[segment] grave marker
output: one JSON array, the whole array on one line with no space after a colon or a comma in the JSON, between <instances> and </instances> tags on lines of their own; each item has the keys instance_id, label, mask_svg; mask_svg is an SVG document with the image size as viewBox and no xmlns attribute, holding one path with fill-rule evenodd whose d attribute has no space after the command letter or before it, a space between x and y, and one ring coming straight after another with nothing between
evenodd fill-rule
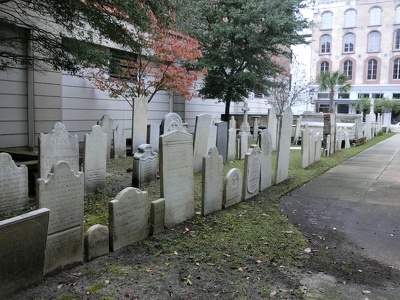
<instances>
[{"instance_id":1,"label":"grave marker","mask_svg":"<svg viewBox=\"0 0 400 300\"><path fill-rule=\"evenodd\" d=\"M165 199L161 198L151 202L150 221L150 234L152 235L156 235L161 233L164 231L165 215Z\"/></svg>"},{"instance_id":2,"label":"grave marker","mask_svg":"<svg viewBox=\"0 0 400 300\"><path fill-rule=\"evenodd\" d=\"M288 177L288 172L290 155L291 135L292 130L293 116L291 108L287 107L284 112L281 118L280 123L280 129L279 138L277 159L276 170L276 178L275 183L277 184L287 179Z\"/></svg>"},{"instance_id":3,"label":"grave marker","mask_svg":"<svg viewBox=\"0 0 400 300\"><path fill-rule=\"evenodd\" d=\"M147 137L148 103L148 99L144 97L136 97L133 99L132 116L132 136L131 134L132 142L132 154L136 151L141 144L145 144Z\"/></svg>"},{"instance_id":4,"label":"grave marker","mask_svg":"<svg viewBox=\"0 0 400 300\"><path fill-rule=\"evenodd\" d=\"M163 117L160 128L160 135L166 134L166 133L178 130L181 131L185 131L181 117L176 113L168 113Z\"/></svg>"},{"instance_id":5,"label":"grave marker","mask_svg":"<svg viewBox=\"0 0 400 300\"><path fill-rule=\"evenodd\" d=\"M271 135L267 129L260 131L259 138L259 145L261 152L260 158L261 160L260 186L260 192L266 189L272 185L272 146Z\"/></svg>"},{"instance_id":6,"label":"grave marker","mask_svg":"<svg viewBox=\"0 0 400 300\"><path fill-rule=\"evenodd\" d=\"M214 123L209 127L209 133L207 145L207 151L212 147L216 147L217 132L217 128Z\"/></svg>"},{"instance_id":7,"label":"grave marker","mask_svg":"<svg viewBox=\"0 0 400 300\"><path fill-rule=\"evenodd\" d=\"M106 113L97 123L97 125L99 125L107 135L107 158L108 160L111 156L112 149L113 131L113 121Z\"/></svg>"},{"instance_id":8,"label":"grave marker","mask_svg":"<svg viewBox=\"0 0 400 300\"><path fill-rule=\"evenodd\" d=\"M133 160L132 183L133 187L139 187L157 182L157 175L158 159L157 152L155 152L150 144L143 144L138 147L138 152L134 154Z\"/></svg>"},{"instance_id":9,"label":"grave marker","mask_svg":"<svg viewBox=\"0 0 400 300\"><path fill-rule=\"evenodd\" d=\"M224 184L223 197L223 207L226 208L230 206L234 205L240 202L242 198L242 194L243 182L242 174L239 169L235 168L233 168L227 173Z\"/></svg>"},{"instance_id":10,"label":"grave marker","mask_svg":"<svg viewBox=\"0 0 400 300\"><path fill-rule=\"evenodd\" d=\"M232 128L228 130L228 138L227 157L227 161L231 161L235 160L236 156L236 129L235 129Z\"/></svg>"},{"instance_id":11,"label":"grave marker","mask_svg":"<svg viewBox=\"0 0 400 300\"><path fill-rule=\"evenodd\" d=\"M212 147L209 151L208 155L203 158L202 183L202 215L206 215L211 213L222 209L222 202L223 180L222 176L223 168L223 159L221 155L219 155L217 147Z\"/></svg>"},{"instance_id":12,"label":"grave marker","mask_svg":"<svg viewBox=\"0 0 400 300\"><path fill-rule=\"evenodd\" d=\"M237 137L238 137L238 147L237 151L238 159L241 160L245 159L245 154L247 153L248 149L248 136L246 132L240 131Z\"/></svg>"},{"instance_id":13,"label":"grave marker","mask_svg":"<svg viewBox=\"0 0 400 300\"><path fill-rule=\"evenodd\" d=\"M97 224L90 227L87 231L84 238L84 242L85 260L89 261L95 258L105 255L109 253L109 231L107 226Z\"/></svg>"},{"instance_id":14,"label":"grave marker","mask_svg":"<svg viewBox=\"0 0 400 300\"><path fill-rule=\"evenodd\" d=\"M114 158L123 158L127 157L126 152L126 141L124 129L123 130L122 126L118 125L115 130L114 133Z\"/></svg>"},{"instance_id":15,"label":"grave marker","mask_svg":"<svg viewBox=\"0 0 400 300\"><path fill-rule=\"evenodd\" d=\"M310 148L309 150L310 144L310 130L308 126L308 124L306 124L303 131L301 133L301 168L307 168L310 164L309 157L310 159Z\"/></svg>"},{"instance_id":16,"label":"grave marker","mask_svg":"<svg viewBox=\"0 0 400 300\"><path fill-rule=\"evenodd\" d=\"M216 146L220 155L223 157L223 163L225 164L227 160L227 156L228 138L228 126L227 122L223 121L220 121L215 124L217 128L217 135Z\"/></svg>"},{"instance_id":17,"label":"grave marker","mask_svg":"<svg viewBox=\"0 0 400 300\"><path fill-rule=\"evenodd\" d=\"M208 143L209 132L210 128L211 116L207 114L197 115L196 117L194 137L194 172L201 172L202 168L203 157L207 155L208 149L207 147Z\"/></svg>"},{"instance_id":18,"label":"grave marker","mask_svg":"<svg viewBox=\"0 0 400 300\"><path fill-rule=\"evenodd\" d=\"M256 145L252 145L248 152L246 153L245 158L244 167L243 190L243 194L242 199L246 200L258 194L260 189L260 183L261 161L261 149Z\"/></svg>"}]
</instances>

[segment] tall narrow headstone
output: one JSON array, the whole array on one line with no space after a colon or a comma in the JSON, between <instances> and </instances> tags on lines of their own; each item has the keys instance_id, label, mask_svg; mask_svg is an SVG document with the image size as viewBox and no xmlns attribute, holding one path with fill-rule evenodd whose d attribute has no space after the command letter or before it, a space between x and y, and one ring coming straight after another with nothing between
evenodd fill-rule
<instances>
[{"instance_id":1,"label":"tall narrow headstone","mask_svg":"<svg viewBox=\"0 0 400 300\"><path fill-rule=\"evenodd\" d=\"M240 202L242 198L243 180L242 174L240 170L236 168L234 168L230 170L226 176L224 184L223 197L223 207L226 208L230 206L234 205Z\"/></svg>"},{"instance_id":2,"label":"tall narrow headstone","mask_svg":"<svg viewBox=\"0 0 400 300\"><path fill-rule=\"evenodd\" d=\"M295 145L297 145L299 141L299 139L301 136L301 128L302 116L301 116L297 118L296 121L295 133L293 143Z\"/></svg>"},{"instance_id":3,"label":"tall narrow headstone","mask_svg":"<svg viewBox=\"0 0 400 300\"><path fill-rule=\"evenodd\" d=\"M345 129L344 136L345 142L345 146L346 150L348 148L350 148L350 143L349 132L346 130Z\"/></svg>"},{"instance_id":4,"label":"tall narrow headstone","mask_svg":"<svg viewBox=\"0 0 400 300\"><path fill-rule=\"evenodd\" d=\"M125 134L124 130L122 126L118 125L115 130L114 133L114 158L124 158L127 156L126 153L126 141Z\"/></svg>"},{"instance_id":5,"label":"tall narrow headstone","mask_svg":"<svg viewBox=\"0 0 400 300\"><path fill-rule=\"evenodd\" d=\"M99 125L107 135L107 159L109 159L111 157L113 136L113 120L107 115L103 115L103 116L97 123L97 125Z\"/></svg>"},{"instance_id":6,"label":"tall narrow headstone","mask_svg":"<svg viewBox=\"0 0 400 300\"><path fill-rule=\"evenodd\" d=\"M207 147L208 143L209 131L210 129L211 115L206 114L197 115L196 118L194 136L194 172L201 172L202 168L203 157L207 155L208 149Z\"/></svg>"},{"instance_id":7,"label":"tall narrow headstone","mask_svg":"<svg viewBox=\"0 0 400 300\"><path fill-rule=\"evenodd\" d=\"M310 154L310 148L309 150L310 144L310 130L308 126L308 124L305 124L304 130L302 130L301 135L301 168L307 168L310 164L309 160Z\"/></svg>"},{"instance_id":8,"label":"tall narrow headstone","mask_svg":"<svg viewBox=\"0 0 400 300\"><path fill-rule=\"evenodd\" d=\"M258 123L258 118L260 118L260 116L253 116L254 119L253 124L253 140L257 141L259 128Z\"/></svg>"},{"instance_id":9,"label":"tall narrow headstone","mask_svg":"<svg viewBox=\"0 0 400 300\"><path fill-rule=\"evenodd\" d=\"M261 152L260 148L256 145L252 145L248 152L246 153L245 158L244 167L243 190L243 194L242 199L246 200L258 194L260 189L260 184L261 162Z\"/></svg>"},{"instance_id":10,"label":"tall narrow headstone","mask_svg":"<svg viewBox=\"0 0 400 300\"><path fill-rule=\"evenodd\" d=\"M181 131L185 131L181 117L176 113L168 113L163 117L160 128L160 135L166 134L166 133L178 130Z\"/></svg>"},{"instance_id":11,"label":"tall narrow headstone","mask_svg":"<svg viewBox=\"0 0 400 300\"><path fill-rule=\"evenodd\" d=\"M261 160L260 187L260 191L264 190L272 185L272 146L271 135L267 129L264 130L259 133L259 145L261 152L260 158Z\"/></svg>"},{"instance_id":12,"label":"tall narrow headstone","mask_svg":"<svg viewBox=\"0 0 400 300\"><path fill-rule=\"evenodd\" d=\"M315 152L316 148L315 145L316 139L316 135L315 130L310 130L309 150L309 165L311 165L315 163Z\"/></svg>"},{"instance_id":13,"label":"tall narrow headstone","mask_svg":"<svg viewBox=\"0 0 400 300\"><path fill-rule=\"evenodd\" d=\"M136 152L140 145L146 143L147 133L147 126L148 104L148 99L144 97L137 97L133 99L132 116L132 153Z\"/></svg>"},{"instance_id":14,"label":"tall narrow headstone","mask_svg":"<svg viewBox=\"0 0 400 300\"><path fill-rule=\"evenodd\" d=\"M18 210L27 209L29 204L28 193L28 168L24 165L17 167L11 156L7 153L0 153L0 213L9 212L14 210Z\"/></svg>"},{"instance_id":15,"label":"tall narrow headstone","mask_svg":"<svg viewBox=\"0 0 400 300\"><path fill-rule=\"evenodd\" d=\"M319 132L317 132L315 138L316 136L316 141L315 146L316 144L315 157L315 162L316 162L320 161L321 157L322 143L322 134Z\"/></svg>"},{"instance_id":16,"label":"tall narrow headstone","mask_svg":"<svg viewBox=\"0 0 400 300\"><path fill-rule=\"evenodd\" d=\"M223 121L220 121L215 124L217 128L217 135L216 146L220 155L222 155L223 159L223 163L225 164L227 160L227 156L228 138L228 126L227 122Z\"/></svg>"},{"instance_id":17,"label":"tall narrow headstone","mask_svg":"<svg viewBox=\"0 0 400 300\"><path fill-rule=\"evenodd\" d=\"M236 121L234 117L235 116L231 116L231 119L229 121L229 129L234 129L236 134Z\"/></svg>"},{"instance_id":18,"label":"tall narrow headstone","mask_svg":"<svg viewBox=\"0 0 400 300\"><path fill-rule=\"evenodd\" d=\"M138 151L134 155L133 160L132 183L133 187L139 187L157 182L157 175L158 159L157 152L155 152L150 144L143 144L139 146Z\"/></svg>"},{"instance_id":19,"label":"tall narrow headstone","mask_svg":"<svg viewBox=\"0 0 400 300\"><path fill-rule=\"evenodd\" d=\"M148 138L147 143L151 144L154 150L158 152L159 148L160 127L160 124L158 123L150 123L148 129Z\"/></svg>"},{"instance_id":20,"label":"tall narrow headstone","mask_svg":"<svg viewBox=\"0 0 400 300\"><path fill-rule=\"evenodd\" d=\"M209 128L209 133L207 145L207 152L211 147L215 147L216 146L217 132L217 126L216 128L215 124L211 124Z\"/></svg>"},{"instance_id":21,"label":"tall narrow headstone","mask_svg":"<svg viewBox=\"0 0 400 300\"><path fill-rule=\"evenodd\" d=\"M231 161L235 160L236 156L236 129L235 129L232 128L228 130L228 138L227 157L227 161Z\"/></svg>"},{"instance_id":22,"label":"tall narrow headstone","mask_svg":"<svg viewBox=\"0 0 400 300\"><path fill-rule=\"evenodd\" d=\"M331 137L332 136L328 135L326 137L326 143L325 156L330 156L331 154Z\"/></svg>"},{"instance_id":23,"label":"tall narrow headstone","mask_svg":"<svg viewBox=\"0 0 400 300\"><path fill-rule=\"evenodd\" d=\"M223 181L222 172L223 174L223 159L221 155L219 155L217 147L212 147L209 152L208 155L203 158L202 183L202 215L207 215L211 213L222 209L222 203Z\"/></svg>"},{"instance_id":24,"label":"tall narrow headstone","mask_svg":"<svg viewBox=\"0 0 400 300\"><path fill-rule=\"evenodd\" d=\"M275 183L277 184L287 179L288 178L289 164L290 154L291 134L292 130L293 116L291 108L287 107L284 112L281 118L280 125L280 129L279 138L277 159L276 170L276 178Z\"/></svg>"},{"instance_id":25,"label":"tall narrow headstone","mask_svg":"<svg viewBox=\"0 0 400 300\"><path fill-rule=\"evenodd\" d=\"M276 151L277 149L277 129L278 123L276 115L274 108L270 108L268 111L268 117L267 124L267 128L271 135L272 149L272 151Z\"/></svg>"},{"instance_id":26,"label":"tall narrow headstone","mask_svg":"<svg viewBox=\"0 0 400 300\"><path fill-rule=\"evenodd\" d=\"M193 142L192 135L183 131L177 130L165 134L160 136L160 166L161 188L161 197L165 199L165 225L172 226L193 217L194 215L194 192L193 169Z\"/></svg>"},{"instance_id":27,"label":"tall narrow headstone","mask_svg":"<svg viewBox=\"0 0 400 300\"><path fill-rule=\"evenodd\" d=\"M238 137L238 144L237 155L239 160L241 160L245 159L245 154L247 153L248 149L248 136L246 132L240 131L237 137Z\"/></svg>"}]
</instances>

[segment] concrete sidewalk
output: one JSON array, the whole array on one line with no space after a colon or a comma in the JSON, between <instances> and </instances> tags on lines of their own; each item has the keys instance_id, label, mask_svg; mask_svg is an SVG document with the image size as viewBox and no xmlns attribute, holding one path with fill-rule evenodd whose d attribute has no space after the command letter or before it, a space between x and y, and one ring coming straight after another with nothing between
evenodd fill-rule
<instances>
[{"instance_id":1,"label":"concrete sidewalk","mask_svg":"<svg viewBox=\"0 0 400 300\"><path fill-rule=\"evenodd\" d=\"M324 227L335 231L356 246L362 256L377 262L389 268L400 270L400 133L360 153L284 197L281 203L281 210L300 230L310 225L316 232ZM391 291L385 290L381 293L377 290L375 294L368 295L352 294L348 291L349 297L334 295L330 298L326 294L321 298L309 295L308 299L400 299L400 288L392 288Z\"/></svg>"}]
</instances>

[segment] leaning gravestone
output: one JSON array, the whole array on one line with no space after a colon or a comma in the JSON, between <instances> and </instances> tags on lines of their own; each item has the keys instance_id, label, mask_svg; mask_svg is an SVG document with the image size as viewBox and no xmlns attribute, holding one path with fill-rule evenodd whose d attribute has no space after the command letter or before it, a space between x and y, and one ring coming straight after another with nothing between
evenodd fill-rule
<instances>
[{"instance_id":1,"label":"leaning gravestone","mask_svg":"<svg viewBox=\"0 0 400 300\"><path fill-rule=\"evenodd\" d=\"M18 210L27 209L29 205L28 192L28 168L24 165L17 167L11 156L7 153L0 153L0 213L9 212L14 210Z\"/></svg>"},{"instance_id":2,"label":"leaning gravestone","mask_svg":"<svg viewBox=\"0 0 400 300\"><path fill-rule=\"evenodd\" d=\"M38 155L39 161L39 178L46 178L52 167L52 165L60 161L64 161L68 162L72 170L79 172L79 147L78 136L69 134L64 124L60 122L57 122L49 134L40 133L39 138L39 151Z\"/></svg>"},{"instance_id":3,"label":"leaning gravestone","mask_svg":"<svg viewBox=\"0 0 400 300\"><path fill-rule=\"evenodd\" d=\"M44 275L58 268L75 263L79 263L83 261L83 242L82 238L83 234L84 200L84 176L82 172L75 173L67 162L61 161L54 165L47 179L39 178L37 182L38 202L40 208L46 208L50 209L48 236L47 240Z\"/></svg>"},{"instance_id":4,"label":"leaning gravestone","mask_svg":"<svg viewBox=\"0 0 400 300\"><path fill-rule=\"evenodd\" d=\"M134 155L133 161L132 182L133 187L140 187L146 185L151 184L157 181L157 173L158 161L157 152L155 152L150 144L143 144L138 147L138 151Z\"/></svg>"},{"instance_id":5,"label":"leaning gravestone","mask_svg":"<svg viewBox=\"0 0 400 300\"><path fill-rule=\"evenodd\" d=\"M223 196L223 207L226 208L230 206L234 205L240 202L242 198L242 193L243 181L242 174L239 169L235 168L234 168L230 170L226 176L224 185Z\"/></svg>"},{"instance_id":6,"label":"leaning gravestone","mask_svg":"<svg viewBox=\"0 0 400 300\"><path fill-rule=\"evenodd\" d=\"M90 227L87 231L84 238L85 260L88 261L101 256L105 255L109 253L109 231L107 226L97 224Z\"/></svg>"},{"instance_id":7,"label":"leaning gravestone","mask_svg":"<svg viewBox=\"0 0 400 300\"><path fill-rule=\"evenodd\" d=\"M260 179L261 165L261 149L256 145L252 145L248 152L246 153L245 158L244 167L243 190L243 194L242 199L246 200L258 194L259 192Z\"/></svg>"},{"instance_id":8,"label":"leaning gravestone","mask_svg":"<svg viewBox=\"0 0 400 300\"><path fill-rule=\"evenodd\" d=\"M232 128L228 130L228 138L227 157L227 161L231 161L235 160L236 156L236 129Z\"/></svg>"},{"instance_id":9,"label":"leaning gravestone","mask_svg":"<svg viewBox=\"0 0 400 300\"><path fill-rule=\"evenodd\" d=\"M127 157L126 152L126 140L124 131L123 127L118 125L115 130L114 133L113 138L114 136L114 158L123 158Z\"/></svg>"},{"instance_id":10,"label":"leaning gravestone","mask_svg":"<svg viewBox=\"0 0 400 300\"><path fill-rule=\"evenodd\" d=\"M223 159L223 163L225 164L227 160L227 156L228 138L228 123L224 121L220 121L215 124L217 128L217 135L216 146L220 155L222 155Z\"/></svg>"},{"instance_id":11,"label":"leaning gravestone","mask_svg":"<svg viewBox=\"0 0 400 300\"><path fill-rule=\"evenodd\" d=\"M194 196L193 161L193 144L192 135L183 131L173 131L160 136L160 167L161 189L161 197L165 199L165 225L172 226L182 222L194 216Z\"/></svg>"},{"instance_id":12,"label":"leaning gravestone","mask_svg":"<svg viewBox=\"0 0 400 300\"><path fill-rule=\"evenodd\" d=\"M7 299L15 292L31 285L40 283L42 281L49 216L49 210L43 208L15 217L0 222L0 280L1 284L0 293L0 299Z\"/></svg>"},{"instance_id":13,"label":"leaning gravestone","mask_svg":"<svg viewBox=\"0 0 400 300\"><path fill-rule=\"evenodd\" d=\"M148 104L148 99L144 97L136 97L133 99L132 114L132 136L131 134L132 142L132 154L137 150L139 146L146 143L147 136Z\"/></svg>"},{"instance_id":14,"label":"leaning gravestone","mask_svg":"<svg viewBox=\"0 0 400 300\"><path fill-rule=\"evenodd\" d=\"M271 135L272 147L272 151L276 151L277 149L277 131L278 123L276 115L275 110L274 108L270 108L268 111L268 117L267 124L267 128Z\"/></svg>"},{"instance_id":15,"label":"leaning gravestone","mask_svg":"<svg viewBox=\"0 0 400 300\"><path fill-rule=\"evenodd\" d=\"M123 247L144 239L148 236L148 221L149 211L147 201L147 192L132 187L128 187L121 191L115 198L115 199L109 202L109 223L110 245L110 250L115 251Z\"/></svg>"},{"instance_id":16,"label":"leaning gravestone","mask_svg":"<svg viewBox=\"0 0 400 300\"><path fill-rule=\"evenodd\" d=\"M211 213L222 209L222 202L223 180L222 176L223 168L223 159L221 155L219 155L217 147L212 147L209 151L208 155L203 158L202 186L202 215L206 215Z\"/></svg>"},{"instance_id":17,"label":"leaning gravestone","mask_svg":"<svg viewBox=\"0 0 400 300\"><path fill-rule=\"evenodd\" d=\"M106 172L107 150L107 136L99 125L95 125L92 127L92 131L84 136L84 165L85 191L85 195L105 188L106 180Z\"/></svg>"},{"instance_id":18,"label":"leaning gravestone","mask_svg":"<svg viewBox=\"0 0 400 300\"><path fill-rule=\"evenodd\" d=\"M260 191L264 190L272 185L272 148L271 135L268 130L264 129L259 134L259 145L261 152L261 162L260 185Z\"/></svg>"},{"instance_id":19,"label":"leaning gravestone","mask_svg":"<svg viewBox=\"0 0 400 300\"><path fill-rule=\"evenodd\" d=\"M202 169L202 165L203 157L207 155L208 149L207 147L208 143L209 131L210 129L211 115L206 114L197 115L196 118L194 136L194 172L200 172Z\"/></svg>"},{"instance_id":20,"label":"leaning gravestone","mask_svg":"<svg viewBox=\"0 0 400 300\"><path fill-rule=\"evenodd\" d=\"M289 164L290 155L291 135L292 130L293 116L291 108L287 107L284 112L282 117L281 117L279 138L277 159L276 170L276 179L275 183L277 184L287 179L288 178Z\"/></svg>"},{"instance_id":21,"label":"leaning gravestone","mask_svg":"<svg viewBox=\"0 0 400 300\"><path fill-rule=\"evenodd\" d=\"M167 113L163 118L160 127L160 135L162 135L166 133L178 130L181 131L185 131L181 117L176 113Z\"/></svg>"},{"instance_id":22,"label":"leaning gravestone","mask_svg":"<svg viewBox=\"0 0 400 300\"><path fill-rule=\"evenodd\" d=\"M112 149L113 131L113 120L107 115L103 115L103 117L97 123L97 125L99 125L107 135L107 158L108 160L111 156Z\"/></svg>"}]
</instances>

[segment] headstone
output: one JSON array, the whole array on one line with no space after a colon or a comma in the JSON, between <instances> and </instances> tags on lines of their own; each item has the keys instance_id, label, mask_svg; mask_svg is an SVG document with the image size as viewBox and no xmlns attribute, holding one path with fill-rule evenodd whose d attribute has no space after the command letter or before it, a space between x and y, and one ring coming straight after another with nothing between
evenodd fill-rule
<instances>
[{"instance_id":1,"label":"headstone","mask_svg":"<svg viewBox=\"0 0 400 300\"><path fill-rule=\"evenodd\" d=\"M209 128L209 133L207 145L207 151L212 147L216 147L217 132L217 128L213 123Z\"/></svg>"},{"instance_id":2,"label":"headstone","mask_svg":"<svg viewBox=\"0 0 400 300\"><path fill-rule=\"evenodd\" d=\"M229 121L229 129L234 129L236 134L236 121L234 117L235 116L231 116L231 119Z\"/></svg>"},{"instance_id":3,"label":"headstone","mask_svg":"<svg viewBox=\"0 0 400 300\"><path fill-rule=\"evenodd\" d=\"M345 142L345 146L346 150L348 148L350 148L350 143L349 132L346 130L345 129L344 136Z\"/></svg>"},{"instance_id":4,"label":"headstone","mask_svg":"<svg viewBox=\"0 0 400 300\"><path fill-rule=\"evenodd\" d=\"M126 141L124 129L123 130L122 126L118 125L115 130L114 133L114 158L123 158L127 157L126 152Z\"/></svg>"},{"instance_id":5,"label":"headstone","mask_svg":"<svg viewBox=\"0 0 400 300\"><path fill-rule=\"evenodd\" d=\"M136 97L133 99L132 116L132 153L136 152L140 145L146 143L147 135L147 126L148 104L148 99L144 97Z\"/></svg>"},{"instance_id":6,"label":"headstone","mask_svg":"<svg viewBox=\"0 0 400 300\"><path fill-rule=\"evenodd\" d=\"M252 145L248 152L246 153L245 158L244 167L243 190L243 194L242 199L246 200L258 194L260 189L260 184L261 162L261 149L256 145Z\"/></svg>"},{"instance_id":7,"label":"headstone","mask_svg":"<svg viewBox=\"0 0 400 300\"><path fill-rule=\"evenodd\" d=\"M254 119L253 124L253 138L256 142L257 141L258 135L258 129L259 131L258 122L258 118L260 118L260 116L253 116Z\"/></svg>"},{"instance_id":8,"label":"headstone","mask_svg":"<svg viewBox=\"0 0 400 300\"><path fill-rule=\"evenodd\" d=\"M150 123L148 127L148 140L147 142L152 145L153 149L153 150L158 152L159 148L160 127L160 124L158 123Z\"/></svg>"},{"instance_id":9,"label":"headstone","mask_svg":"<svg viewBox=\"0 0 400 300\"><path fill-rule=\"evenodd\" d=\"M29 205L28 192L28 168L24 165L17 167L11 156L7 153L0 153L0 213L9 212L17 210L27 209Z\"/></svg>"},{"instance_id":10,"label":"headstone","mask_svg":"<svg viewBox=\"0 0 400 300\"><path fill-rule=\"evenodd\" d=\"M92 131L84 136L84 163L83 165L85 185L85 194L89 194L98 190L102 190L105 188L106 180L106 173L107 151L107 134L103 132L102 128L98 125L94 125L92 128Z\"/></svg>"},{"instance_id":11,"label":"headstone","mask_svg":"<svg viewBox=\"0 0 400 300\"><path fill-rule=\"evenodd\" d=\"M163 117L160 128L160 135L166 134L166 133L178 130L183 131L185 131L181 117L176 113L168 113Z\"/></svg>"},{"instance_id":12,"label":"headstone","mask_svg":"<svg viewBox=\"0 0 400 300\"><path fill-rule=\"evenodd\" d=\"M128 187L118 193L114 200L109 202L109 222L110 250L115 251L123 247L144 239L148 236L148 223L149 211L147 201L147 192L132 187Z\"/></svg>"},{"instance_id":13,"label":"headstone","mask_svg":"<svg viewBox=\"0 0 400 300\"><path fill-rule=\"evenodd\" d=\"M336 131L337 132L336 136L337 140L336 149L337 151L341 150L342 146L343 136L343 128L338 129L338 127L335 128L337 128Z\"/></svg>"},{"instance_id":14,"label":"headstone","mask_svg":"<svg viewBox=\"0 0 400 300\"><path fill-rule=\"evenodd\" d=\"M277 159L276 170L276 178L275 183L277 184L287 179L288 177L289 166L291 137L293 118L291 107L287 107L284 112L281 118L280 125L280 129L279 138Z\"/></svg>"},{"instance_id":15,"label":"headstone","mask_svg":"<svg viewBox=\"0 0 400 300\"><path fill-rule=\"evenodd\" d=\"M228 138L228 126L227 122L223 121L220 121L215 124L217 128L217 135L216 146L220 155L223 157L223 163L225 164L227 160L227 156Z\"/></svg>"},{"instance_id":16,"label":"headstone","mask_svg":"<svg viewBox=\"0 0 400 300\"><path fill-rule=\"evenodd\" d=\"M302 116L301 116L297 118L296 122L295 133L293 143L295 145L297 145L299 141L299 139L301 136L301 128Z\"/></svg>"},{"instance_id":17,"label":"headstone","mask_svg":"<svg viewBox=\"0 0 400 300\"><path fill-rule=\"evenodd\" d=\"M318 132L317 134L316 132L316 145L315 156L315 160L316 162L320 161L321 157L322 141L322 133Z\"/></svg>"},{"instance_id":18,"label":"headstone","mask_svg":"<svg viewBox=\"0 0 400 300\"><path fill-rule=\"evenodd\" d=\"M308 124L305 124L304 130L302 130L301 135L301 168L307 168L310 164L309 160L310 154L310 148L309 150L310 144L310 130L308 126Z\"/></svg>"},{"instance_id":19,"label":"headstone","mask_svg":"<svg viewBox=\"0 0 400 300\"><path fill-rule=\"evenodd\" d=\"M49 223L44 272L46 274L56 269L75 263L79 263L83 261L83 228L84 206L84 176L82 172L75 173L67 162L63 161L54 164L50 173L46 179L40 178L37 180L38 202L40 208L47 208L50 210Z\"/></svg>"},{"instance_id":20,"label":"headstone","mask_svg":"<svg viewBox=\"0 0 400 300\"><path fill-rule=\"evenodd\" d=\"M173 131L160 136L160 166L161 188L161 197L165 199L165 225L172 226L194 217L194 196L193 161L193 142L191 134L181 131Z\"/></svg>"},{"instance_id":21,"label":"headstone","mask_svg":"<svg viewBox=\"0 0 400 300\"><path fill-rule=\"evenodd\" d=\"M240 131L237 137L238 139L238 144L237 151L238 159L241 160L245 159L245 154L247 153L248 149L248 136L246 132Z\"/></svg>"},{"instance_id":22,"label":"headstone","mask_svg":"<svg viewBox=\"0 0 400 300\"><path fill-rule=\"evenodd\" d=\"M87 231L84 238L84 242L85 260L89 261L95 258L105 255L109 253L109 231L107 226L97 224L90 227Z\"/></svg>"},{"instance_id":23,"label":"headstone","mask_svg":"<svg viewBox=\"0 0 400 300\"><path fill-rule=\"evenodd\" d=\"M278 123L276 115L274 108L270 108L268 111L268 117L267 124L267 128L271 135L272 147L272 151L276 151L277 149L277 129Z\"/></svg>"},{"instance_id":24,"label":"headstone","mask_svg":"<svg viewBox=\"0 0 400 300\"><path fill-rule=\"evenodd\" d=\"M243 121L240 127L240 130L244 132L249 135L250 135L250 126L248 120L248 112L250 109L247 102L245 102L243 107L242 110L244 112Z\"/></svg>"},{"instance_id":25,"label":"headstone","mask_svg":"<svg viewBox=\"0 0 400 300\"><path fill-rule=\"evenodd\" d=\"M234 168L230 170L226 176L224 184L223 197L223 207L226 208L236 204L240 202L242 198L242 194L243 182L242 174L239 169L235 168Z\"/></svg>"},{"instance_id":26,"label":"headstone","mask_svg":"<svg viewBox=\"0 0 400 300\"><path fill-rule=\"evenodd\" d=\"M366 129L365 130L365 136L367 140L371 139L372 137L372 118L371 114L367 114L365 120Z\"/></svg>"},{"instance_id":27,"label":"headstone","mask_svg":"<svg viewBox=\"0 0 400 300\"><path fill-rule=\"evenodd\" d=\"M152 235L156 235L162 233L164 229L165 217L165 199L161 198L151 202L150 219L150 234Z\"/></svg>"},{"instance_id":28,"label":"headstone","mask_svg":"<svg viewBox=\"0 0 400 300\"><path fill-rule=\"evenodd\" d=\"M158 159L157 152L155 152L150 144L143 144L138 147L138 152L135 153L133 159L132 184L135 187L142 187L142 186L154 183L157 181L157 175Z\"/></svg>"},{"instance_id":29,"label":"headstone","mask_svg":"<svg viewBox=\"0 0 400 300\"><path fill-rule=\"evenodd\" d=\"M79 172L79 147L78 136L69 134L64 124L57 121L49 134L40 133L39 138L39 151L38 155L39 161L39 178L46 178L52 167L52 165L60 161L67 161L71 167L75 172Z\"/></svg>"},{"instance_id":30,"label":"headstone","mask_svg":"<svg viewBox=\"0 0 400 300\"><path fill-rule=\"evenodd\" d=\"M99 125L107 135L107 158L108 160L111 156L112 149L113 131L113 120L107 115L103 115L103 116L97 123L97 125Z\"/></svg>"},{"instance_id":31,"label":"headstone","mask_svg":"<svg viewBox=\"0 0 400 300\"><path fill-rule=\"evenodd\" d=\"M211 213L222 209L222 203L223 181L222 172L223 174L223 159L221 155L219 155L217 147L212 147L209 152L208 155L203 158L202 183L202 215L207 215Z\"/></svg>"},{"instance_id":32,"label":"headstone","mask_svg":"<svg viewBox=\"0 0 400 300\"><path fill-rule=\"evenodd\" d=\"M331 154L331 136L329 135L327 135L326 139L326 143L325 156L330 156Z\"/></svg>"},{"instance_id":33,"label":"headstone","mask_svg":"<svg viewBox=\"0 0 400 300\"><path fill-rule=\"evenodd\" d=\"M315 163L315 154L316 146L315 148L316 139L316 135L315 130L310 130L309 150L309 165L311 165Z\"/></svg>"},{"instance_id":34,"label":"headstone","mask_svg":"<svg viewBox=\"0 0 400 300\"><path fill-rule=\"evenodd\" d=\"M236 156L236 129L235 129L232 128L228 130L228 138L227 157L227 161L231 161L235 160Z\"/></svg>"},{"instance_id":35,"label":"headstone","mask_svg":"<svg viewBox=\"0 0 400 300\"><path fill-rule=\"evenodd\" d=\"M329 134L331 138L330 140L331 144L330 149L332 155L336 150L335 148L336 146L336 114L332 114L334 113L330 114L330 132Z\"/></svg>"},{"instance_id":36,"label":"headstone","mask_svg":"<svg viewBox=\"0 0 400 300\"><path fill-rule=\"evenodd\" d=\"M261 157L260 155L261 162L260 185L260 192L266 189L272 185L272 146L271 135L268 130L264 129L266 130L261 131L259 135L259 145L261 152Z\"/></svg>"},{"instance_id":37,"label":"headstone","mask_svg":"<svg viewBox=\"0 0 400 300\"><path fill-rule=\"evenodd\" d=\"M43 275L44 262L49 216L49 209L40 209L15 217L0 222L0 283L1 281L0 296L1 299L7 299L15 292L32 285L41 283Z\"/></svg>"},{"instance_id":38,"label":"headstone","mask_svg":"<svg viewBox=\"0 0 400 300\"><path fill-rule=\"evenodd\" d=\"M210 129L211 115L206 114L197 115L196 118L194 136L194 151L193 149L194 157L194 172L200 172L202 169L202 165L203 157L207 155L208 149L207 147L208 143L209 131Z\"/></svg>"}]
</instances>

